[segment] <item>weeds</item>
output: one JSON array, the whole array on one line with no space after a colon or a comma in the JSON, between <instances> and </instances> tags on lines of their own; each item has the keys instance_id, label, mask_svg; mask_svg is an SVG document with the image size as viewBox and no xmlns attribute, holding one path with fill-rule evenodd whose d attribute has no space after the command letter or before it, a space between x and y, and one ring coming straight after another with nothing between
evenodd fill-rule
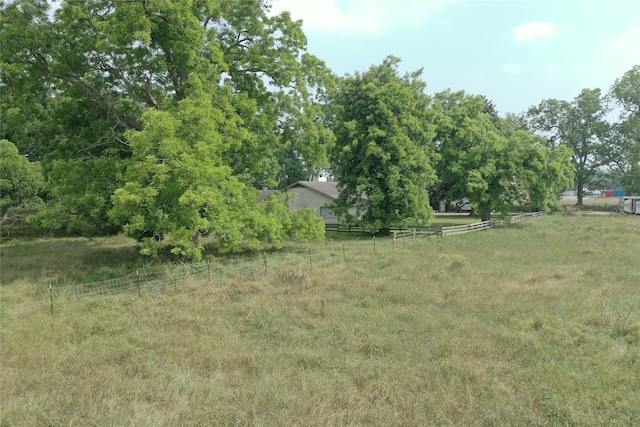
<instances>
[{"instance_id":1,"label":"weeds","mask_svg":"<svg viewBox=\"0 0 640 427\"><path fill-rule=\"evenodd\" d=\"M518 226L438 240L422 240L416 245L373 253L367 241L348 241L346 263L339 248L308 263L308 252L284 258L265 275L263 257L257 257L252 267L232 273L229 265L209 283L205 278L176 278L180 285L160 294L130 293L80 300L63 313L1 325L0 425L431 425L481 426L490 425L635 425L640 417L640 304L638 263L640 218L628 216L573 216L544 217ZM13 277L2 289L27 286L16 271L3 271L3 277ZM23 252L20 270L37 263ZM213 272L223 269L220 261L209 266Z\"/></svg>"}]
</instances>

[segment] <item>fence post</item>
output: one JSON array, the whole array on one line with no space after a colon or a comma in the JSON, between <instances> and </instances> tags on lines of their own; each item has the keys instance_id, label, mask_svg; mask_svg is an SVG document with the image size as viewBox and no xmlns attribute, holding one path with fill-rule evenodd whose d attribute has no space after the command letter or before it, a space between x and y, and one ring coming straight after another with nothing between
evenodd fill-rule
<instances>
[{"instance_id":1,"label":"fence post","mask_svg":"<svg viewBox=\"0 0 640 427\"><path fill-rule=\"evenodd\" d=\"M136 278L137 286L139 297L141 297L140 282L139 274L139 270L136 270Z\"/></svg>"},{"instance_id":2,"label":"fence post","mask_svg":"<svg viewBox=\"0 0 640 427\"><path fill-rule=\"evenodd\" d=\"M267 266L267 259L266 252L263 253L264 263L265 275L269 274L268 273Z\"/></svg>"},{"instance_id":3,"label":"fence post","mask_svg":"<svg viewBox=\"0 0 640 427\"><path fill-rule=\"evenodd\" d=\"M393 248L395 251L396 245L397 231L395 230L394 229L393 236Z\"/></svg>"},{"instance_id":4,"label":"fence post","mask_svg":"<svg viewBox=\"0 0 640 427\"><path fill-rule=\"evenodd\" d=\"M53 299L52 289L52 285L53 284L49 283L50 297L50 302L51 314L52 318L54 316Z\"/></svg>"},{"instance_id":5,"label":"fence post","mask_svg":"<svg viewBox=\"0 0 640 427\"><path fill-rule=\"evenodd\" d=\"M376 238L374 234L373 236L373 252L375 256L376 253Z\"/></svg>"},{"instance_id":6,"label":"fence post","mask_svg":"<svg viewBox=\"0 0 640 427\"><path fill-rule=\"evenodd\" d=\"M416 229L414 226L413 231L413 242L415 245L416 241Z\"/></svg>"},{"instance_id":7,"label":"fence post","mask_svg":"<svg viewBox=\"0 0 640 427\"><path fill-rule=\"evenodd\" d=\"M207 260L207 264L208 280L208 284L211 284L211 273L210 264L210 260Z\"/></svg>"}]
</instances>

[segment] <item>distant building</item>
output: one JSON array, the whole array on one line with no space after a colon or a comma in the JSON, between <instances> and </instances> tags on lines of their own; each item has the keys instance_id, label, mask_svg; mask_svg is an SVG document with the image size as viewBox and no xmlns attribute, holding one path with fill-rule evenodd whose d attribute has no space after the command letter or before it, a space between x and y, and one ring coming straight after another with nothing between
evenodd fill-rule
<instances>
[{"instance_id":1,"label":"distant building","mask_svg":"<svg viewBox=\"0 0 640 427\"><path fill-rule=\"evenodd\" d=\"M339 224L345 220L337 216L331 207L337 198L339 193L336 181L299 181L287 187L287 192L296 194L290 202L290 209L294 210L305 207L312 207L316 209L316 215L322 218L326 224ZM348 211L355 215L356 211L354 207Z\"/></svg>"}]
</instances>

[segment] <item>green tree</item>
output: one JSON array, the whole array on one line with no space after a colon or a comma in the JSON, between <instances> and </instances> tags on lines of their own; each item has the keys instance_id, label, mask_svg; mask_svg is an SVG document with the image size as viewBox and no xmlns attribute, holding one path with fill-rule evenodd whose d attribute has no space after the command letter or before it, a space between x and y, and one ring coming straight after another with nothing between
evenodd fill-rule
<instances>
[{"instance_id":1,"label":"green tree","mask_svg":"<svg viewBox=\"0 0 640 427\"><path fill-rule=\"evenodd\" d=\"M20 154L15 144L3 138L0 142L0 218L5 219L10 208L17 207L33 207L40 203L40 194L43 188L43 177L41 168L39 162L30 162L26 156Z\"/></svg>"},{"instance_id":2,"label":"green tree","mask_svg":"<svg viewBox=\"0 0 640 427\"><path fill-rule=\"evenodd\" d=\"M612 125L612 130L604 152L610 163L614 177L621 183L628 194L640 194L640 65L636 65L613 84L608 94L613 100L620 111L618 121Z\"/></svg>"},{"instance_id":3,"label":"green tree","mask_svg":"<svg viewBox=\"0 0 640 427\"><path fill-rule=\"evenodd\" d=\"M355 207L363 222L373 229L384 229L411 221L428 222L433 214L428 202L426 187L434 181L435 177L431 164L433 129L429 107L429 99L424 93L425 84L419 80L421 71L399 76L398 70L399 58L387 57L381 65L371 67L367 72L344 76L338 84L332 106L334 110L333 127L337 142L332 153L332 160L337 170L339 194L336 204L336 213L345 215L349 208Z\"/></svg>"},{"instance_id":4,"label":"green tree","mask_svg":"<svg viewBox=\"0 0 640 427\"><path fill-rule=\"evenodd\" d=\"M561 208L559 201L562 193L573 186L575 173L574 166L571 161L572 152L568 147L562 146L552 149L547 146L544 139L525 130L523 121L507 116L502 123L503 135L507 140L508 151L514 151L508 154L514 161L513 176L510 186L506 186L504 195L505 203L516 209L523 208L547 213Z\"/></svg>"},{"instance_id":5,"label":"green tree","mask_svg":"<svg viewBox=\"0 0 640 427\"><path fill-rule=\"evenodd\" d=\"M506 200L507 188L512 183L511 162L507 155L507 141L498 131L491 116L486 112L487 106L485 98L466 94L462 91L457 92L446 91L435 94L433 107L437 113L437 132L435 142L440 157L436 165L438 181L431 191L437 198L450 202L467 197L484 221L489 219L492 210L507 212L509 205Z\"/></svg>"},{"instance_id":6,"label":"green tree","mask_svg":"<svg viewBox=\"0 0 640 427\"><path fill-rule=\"evenodd\" d=\"M198 1L130 0L63 0L53 15L45 1L17 0L1 4L2 92L11 94L13 107L30 93L42 93L48 99L45 131L38 136L48 188L54 197L36 219L39 223L55 226L70 225L86 234L107 234L117 231L123 221L107 213L113 208L114 190L125 187L133 159L142 160L134 155L131 132L143 132L148 110L175 113L179 103L202 90L210 98L215 114L222 114L227 125L218 130L227 147L220 155L220 164L229 168L236 179L250 186L273 186L280 176L282 168L274 154L284 146L294 147L309 172L318 169L326 160L325 147L332 142L332 134L325 128L319 103L326 92L321 86L331 82L331 74L321 61L305 52L307 42L299 22L292 21L288 13L270 16L268 2L260 0ZM17 124L21 116L38 116L15 108ZM181 126L187 126L188 118L180 117Z\"/></svg>"},{"instance_id":7,"label":"green tree","mask_svg":"<svg viewBox=\"0 0 640 427\"><path fill-rule=\"evenodd\" d=\"M224 154L232 145L222 136L229 133L223 128L234 125L228 122L223 112L214 107L211 99L203 93L199 95L193 94L178 103L175 109L168 111L149 110L142 117L143 131L129 130L126 135L133 153L132 158L128 160L122 186L113 192L113 207L108 214L128 235L138 239L142 245L141 253L154 256L167 244L173 253L198 259L202 256L201 234L214 235L223 245L232 246L244 241L254 248L262 240L268 240L281 245L287 230L283 224L269 222L269 212L277 213L278 209L272 202L266 204L262 210L258 205L257 191L248 187L234 176L231 169L224 161Z\"/></svg>"},{"instance_id":8,"label":"green tree","mask_svg":"<svg viewBox=\"0 0 640 427\"><path fill-rule=\"evenodd\" d=\"M440 156L436 166L438 181L431 189L432 195L448 202L468 198L483 220L489 220L493 211L506 214L514 208L528 207L548 211L557 200L559 192L568 188L572 171L568 155L570 151L562 149L555 152L542 145L541 139L522 129L522 122L515 117L500 118L485 97L469 95L462 92L443 91L435 95L433 107L437 112L437 133L435 143Z\"/></svg>"},{"instance_id":9,"label":"green tree","mask_svg":"<svg viewBox=\"0 0 640 427\"><path fill-rule=\"evenodd\" d=\"M603 154L610 127L605 117L608 112L606 103L599 89L583 89L579 95L571 102L552 99L543 100L540 104L529 109L527 114L530 128L547 139L547 145L553 149L563 144L573 151L572 159L575 167L575 182L577 189L578 205L582 205L584 196L588 186L595 181L602 166L608 163L607 157Z\"/></svg>"}]
</instances>

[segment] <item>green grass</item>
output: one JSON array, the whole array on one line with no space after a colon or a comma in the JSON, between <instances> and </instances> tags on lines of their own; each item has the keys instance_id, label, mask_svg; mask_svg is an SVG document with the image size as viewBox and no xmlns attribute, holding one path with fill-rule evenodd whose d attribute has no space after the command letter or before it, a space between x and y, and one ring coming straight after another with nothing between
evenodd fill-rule
<instances>
[{"instance_id":1,"label":"green grass","mask_svg":"<svg viewBox=\"0 0 640 427\"><path fill-rule=\"evenodd\" d=\"M34 286L45 286L49 283L70 285L107 279L130 274L149 263L149 259L138 256L135 247L135 240L121 236L91 239L76 237L14 239L3 240L0 250L1 257L0 282L4 286L22 286L26 288Z\"/></svg>"},{"instance_id":2,"label":"green grass","mask_svg":"<svg viewBox=\"0 0 640 427\"><path fill-rule=\"evenodd\" d=\"M436 218L432 221L431 226L453 226L462 225L480 222L481 220L479 215L437 215L436 213Z\"/></svg>"},{"instance_id":3,"label":"green grass","mask_svg":"<svg viewBox=\"0 0 640 427\"><path fill-rule=\"evenodd\" d=\"M608 212L616 212L619 207L619 197L584 197L583 200L583 205L579 210L585 211ZM574 198L566 198L561 200L561 204L564 206L575 206L578 200Z\"/></svg>"},{"instance_id":4,"label":"green grass","mask_svg":"<svg viewBox=\"0 0 640 427\"><path fill-rule=\"evenodd\" d=\"M378 255L373 255L369 242L346 241L346 262L338 251L314 263L312 269L295 267L241 282L228 278L210 283L194 279L160 295L93 297L54 318L42 316L1 325L0 426L60 425L268 425L421 425L633 426L640 420L640 271L637 266L640 249L640 217L575 215L540 218L493 230L442 239L431 239L394 251L380 243ZM14 275L3 254L3 274ZM315 249L340 248L334 243L326 243ZM67 245L79 244L86 251L88 243L67 241Z\"/></svg>"}]
</instances>

